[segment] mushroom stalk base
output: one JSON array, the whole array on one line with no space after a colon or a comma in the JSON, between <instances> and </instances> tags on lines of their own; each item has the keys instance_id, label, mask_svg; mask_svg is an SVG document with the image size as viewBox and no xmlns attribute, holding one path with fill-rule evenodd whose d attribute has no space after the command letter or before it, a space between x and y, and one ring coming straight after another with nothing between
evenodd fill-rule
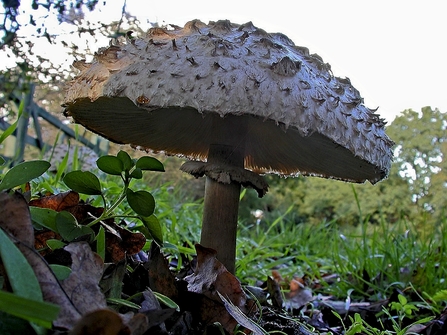
<instances>
[{"instance_id":1,"label":"mushroom stalk base","mask_svg":"<svg viewBox=\"0 0 447 335\"><path fill-rule=\"evenodd\" d=\"M238 212L241 184L233 181L229 183L221 183L206 176L203 222L201 236L201 245L217 250L217 258L222 262L229 272L234 273L235 269L235 263L236 243ZM208 162L215 164L223 164L235 166L243 168L244 162L244 155L243 150L238 150L231 146L225 145L211 145L208 156Z\"/></svg>"}]
</instances>

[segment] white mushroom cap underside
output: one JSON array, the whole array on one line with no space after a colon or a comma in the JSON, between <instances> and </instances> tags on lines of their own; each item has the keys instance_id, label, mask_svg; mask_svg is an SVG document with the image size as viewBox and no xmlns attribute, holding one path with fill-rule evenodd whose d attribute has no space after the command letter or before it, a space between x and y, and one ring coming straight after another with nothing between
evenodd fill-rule
<instances>
[{"instance_id":1,"label":"white mushroom cap underside","mask_svg":"<svg viewBox=\"0 0 447 335\"><path fill-rule=\"evenodd\" d=\"M384 122L374 112L363 105L360 95L347 79L341 79L333 76L328 65L317 55L310 55L307 49L295 46L292 41L282 34L268 34L250 23L239 25L224 21L212 22L207 25L199 21L191 21L182 28L167 30L159 28L151 29L146 37L134 39L125 44L113 45L99 52L92 63L79 65L80 74L68 87L64 105L66 113L88 128L114 141L199 159L206 159L208 147L214 140L209 121L244 115L250 119L247 134L238 134L245 142L246 168L266 173L273 172L285 175L304 174L361 182L367 179L374 183L387 175L391 164L393 143L385 133Z\"/></svg>"}]
</instances>

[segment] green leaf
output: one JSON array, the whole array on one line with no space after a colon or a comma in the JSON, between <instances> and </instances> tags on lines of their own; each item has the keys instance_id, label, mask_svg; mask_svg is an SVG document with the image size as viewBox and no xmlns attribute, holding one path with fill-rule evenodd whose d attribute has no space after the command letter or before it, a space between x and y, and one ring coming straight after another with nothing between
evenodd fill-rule
<instances>
[{"instance_id":1,"label":"green leaf","mask_svg":"<svg viewBox=\"0 0 447 335\"><path fill-rule=\"evenodd\" d=\"M56 174L56 178L55 178L57 182L60 181L63 174L66 170L68 164L69 154L70 153L68 150L61 162L58 164ZM75 159L72 160L75 161Z\"/></svg>"},{"instance_id":2,"label":"green leaf","mask_svg":"<svg viewBox=\"0 0 447 335\"><path fill-rule=\"evenodd\" d=\"M406 297L400 294L398 295L398 299L401 304L402 305L406 305L408 301L407 301Z\"/></svg>"},{"instance_id":3,"label":"green leaf","mask_svg":"<svg viewBox=\"0 0 447 335\"><path fill-rule=\"evenodd\" d=\"M30 210L31 218L35 226L36 224L40 227L44 227L51 230L51 231L58 232L57 230L56 223L56 216L58 212L55 211L47 208L43 208L31 206L29 208Z\"/></svg>"},{"instance_id":4,"label":"green leaf","mask_svg":"<svg viewBox=\"0 0 447 335\"><path fill-rule=\"evenodd\" d=\"M20 105L19 104L18 115L17 120L6 129L0 136L0 144L9 136L16 130L20 118L21 118L25 105L25 101L26 100L22 99Z\"/></svg>"},{"instance_id":5,"label":"green leaf","mask_svg":"<svg viewBox=\"0 0 447 335\"><path fill-rule=\"evenodd\" d=\"M157 292L152 292L157 299L163 304L167 307L175 309L178 311L180 311L180 306L168 297L164 295Z\"/></svg>"},{"instance_id":6,"label":"green leaf","mask_svg":"<svg viewBox=\"0 0 447 335\"><path fill-rule=\"evenodd\" d=\"M68 278L72 271L70 267L64 266L57 264L51 264L49 265L57 279L60 281L62 281Z\"/></svg>"},{"instance_id":7,"label":"green leaf","mask_svg":"<svg viewBox=\"0 0 447 335\"><path fill-rule=\"evenodd\" d=\"M47 245L51 250L60 249L66 246L67 245L63 242L57 239L48 239L46 242Z\"/></svg>"},{"instance_id":8,"label":"green leaf","mask_svg":"<svg viewBox=\"0 0 447 335\"><path fill-rule=\"evenodd\" d=\"M134 169L130 175L131 178L138 179L142 179L143 176L142 171L140 168L136 168L135 171Z\"/></svg>"},{"instance_id":9,"label":"green leaf","mask_svg":"<svg viewBox=\"0 0 447 335\"><path fill-rule=\"evenodd\" d=\"M1 155L0 158L0 166L4 164L6 161Z\"/></svg>"},{"instance_id":10,"label":"green leaf","mask_svg":"<svg viewBox=\"0 0 447 335\"><path fill-rule=\"evenodd\" d=\"M36 276L32 268L22 253L10 239L3 229L0 229L0 256L11 286L14 292L15 293L20 296L29 298L38 301L42 301L43 298L40 286Z\"/></svg>"},{"instance_id":11,"label":"green leaf","mask_svg":"<svg viewBox=\"0 0 447 335\"><path fill-rule=\"evenodd\" d=\"M122 160L115 156L109 155L104 155L106 156L101 156L96 162L97 165L99 169L108 174L113 175L121 175L121 174L124 170L124 165Z\"/></svg>"},{"instance_id":12,"label":"green leaf","mask_svg":"<svg viewBox=\"0 0 447 335\"><path fill-rule=\"evenodd\" d=\"M146 156L139 158L136 163L136 167L142 169L140 170L158 171L165 172L164 167L162 163L158 160L152 157Z\"/></svg>"},{"instance_id":13,"label":"green leaf","mask_svg":"<svg viewBox=\"0 0 447 335\"><path fill-rule=\"evenodd\" d=\"M152 215L148 217L140 217L141 221L143 222L144 226L148 231L153 240L159 245L163 245L163 233L161 225L158 219L155 215ZM145 236L148 237L150 236Z\"/></svg>"},{"instance_id":14,"label":"green leaf","mask_svg":"<svg viewBox=\"0 0 447 335\"><path fill-rule=\"evenodd\" d=\"M36 178L43 174L50 167L50 163L46 161L42 160L31 161L23 162L17 165L12 168L4 175L3 179L0 183L0 191L10 189L14 187L19 186L28 182L35 178Z\"/></svg>"},{"instance_id":15,"label":"green leaf","mask_svg":"<svg viewBox=\"0 0 447 335\"><path fill-rule=\"evenodd\" d=\"M128 153L124 151L120 150L117 154L117 158L123 163L123 170L128 171L134 166L134 163Z\"/></svg>"},{"instance_id":16,"label":"green leaf","mask_svg":"<svg viewBox=\"0 0 447 335\"><path fill-rule=\"evenodd\" d=\"M102 259L103 260L105 260L106 240L105 242L105 228L104 230L103 226L100 226L98 233L96 237L96 251Z\"/></svg>"},{"instance_id":17,"label":"green leaf","mask_svg":"<svg viewBox=\"0 0 447 335\"><path fill-rule=\"evenodd\" d=\"M74 171L67 173L63 180L66 185L73 190L79 193L90 195L101 195L102 193L99 179L92 173L88 171L83 172L78 170L79 171Z\"/></svg>"},{"instance_id":18,"label":"green leaf","mask_svg":"<svg viewBox=\"0 0 447 335\"><path fill-rule=\"evenodd\" d=\"M64 211L57 213L56 219L56 223L57 229L62 238L67 241L70 242L78 238L89 234L92 239L94 236L94 232L91 228L87 226L83 226L78 224L75 218L71 213Z\"/></svg>"},{"instance_id":19,"label":"green leaf","mask_svg":"<svg viewBox=\"0 0 447 335\"><path fill-rule=\"evenodd\" d=\"M57 318L60 308L59 306L47 302L37 301L11 293L3 291L0 291L0 311L2 311L21 318L29 321L49 329L52 329L52 322Z\"/></svg>"},{"instance_id":20,"label":"green leaf","mask_svg":"<svg viewBox=\"0 0 447 335\"><path fill-rule=\"evenodd\" d=\"M127 188L126 193L127 200L131 208L139 215L146 217L150 216L153 214L155 207L155 201L153 195L146 191L138 191L134 192Z\"/></svg>"},{"instance_id":21,"label":"green leaf","mask_svg":"<svg viewBox=\"0 0 447 335\"><path fill-rule=\"evenodd\" d=\"M434 301L438 302L447 301L447 290L445 289L443 290L441 290L435 293L432 298L433 298Z\"/></svg>"},{"instance_id":22,"label":"green leaf","mask_svg":"<svg viewBox=\"0 0 447 335\"><path fill-rule=\"evenodd\" d=\"M141 308L142 307L130 301L124 299L116 298L107 298L107 302L113 304L115 304L128 307L130 308L137 309L137 310Z\"/></svg>"}]
</instances>

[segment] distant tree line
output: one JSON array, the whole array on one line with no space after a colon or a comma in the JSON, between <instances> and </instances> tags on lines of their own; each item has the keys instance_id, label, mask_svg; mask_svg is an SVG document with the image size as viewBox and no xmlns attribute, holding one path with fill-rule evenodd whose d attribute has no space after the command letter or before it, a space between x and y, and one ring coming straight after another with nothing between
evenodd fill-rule
<instances>
[{"instance_id":1,"label":"distant tree line","mask_svg":"<svg viewBox=\"0 0 447 335\"><path fill-rule=\"evenodd\" d=\"M242 202L244 207L241 212L244 216L256 206L261 207L267 218L271 212L275 218L293 203L294 207L292 211L296 223L307 222L334 221L340 224L354 225L364 220L377 225L382 219L389 223L394 223L400 220L406 220L417 225L428 224L434 225L447 219L447 114L430 107L425 107L419 112L409 109L402 112L387 128L387 134L395 141L394 154L394 161L388 178L374 185L368 184L354 184L314 177L284 178L270 177L271 190L264 199L257 201L250 191Z\"/></svg>"}]
</instances>

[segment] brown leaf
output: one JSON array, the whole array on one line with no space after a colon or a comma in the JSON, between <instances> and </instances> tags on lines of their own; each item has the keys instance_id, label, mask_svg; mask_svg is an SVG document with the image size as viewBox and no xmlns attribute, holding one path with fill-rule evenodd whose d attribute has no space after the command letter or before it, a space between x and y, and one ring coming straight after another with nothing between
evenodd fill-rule
<instances>
[{"instance_id":1,"label":"brown leaf","mask_svg":"<svg viewBox=\"0 0 447 335\"><path fill-rule=\"evenodd\" d=\"M313 300L312 291L304 285L304 280L301 278L293 278L290 282L290 291L286 296L287 300L286 304L289 308L293 308L298 309L305 305Z\"/></svg>"},{"instance_id":2,"label":"brown leaf","mask_svg":"<svg viewBox=\"0 0 447 335\"><path fill-rule=\"evenodd\" d=\"M55 211L61 211L65 210L70 207L77 205L79 202L79 193L72 191L68 191L55 195L51 195L42 197L38 199L34 199L29 202L29 205L32 206L51 209Z\"/></svg>"},{"instance_id":3,"label":"brown leaf","mask_svg":"<svg viewBox=\"0 0 447 335\"><path fill-rule=\"evenodd\" d=\"M98 254L93 253L87 242L69 243L64 249L70 252L72 257L72 271L69 277L62 282L62 287L78 311L82 314L98 309L106 307L106 302L98 284L101 279L103 272L103 262Z\"/></svg>"},{"instance_id":4,"label":"brown leaf","mask_svg":"<svg viewBox=\"0 0 447 335\"><path fill-rule=\"evenodd\" d=\"M207 323L220 322L228 332L232 333L237 323L229 314L223 305L218 292L227 299L235 306L245 313L249 310L249 302L247 302L246 296L238 279L228 271L216 257L217 252L215 250L196 244L197 258L197 267L193 275L184 278L188 283L188 291L202 294L210 299L203 299L200 307L202 320Z\"/></svg>"},{"instance_id":5,"label":"brown leaf","mask_svg":"<svg viewBox=\"0 0 447 335\"><path fill-rule=\"evenodd\" d=\"M38 199L34 199L29 202L29 205L32 206L51 209L58 212L63 211L67 211L71 213L76 219L80 224L91 221L93 217L99 217L103 213L104 209L102 208L92 206L92 205L80 202L80 198L78 193L73 191L69 191L57 194L45 196Z\"/></svg>"},{"instance_id":6,"label":"brown leaf","mask_svg":"<svg viewBox=\"0 0 447 335\"><path fill-rule=\"evenodd\" d=\"M236 320L238 324L252 331L254 335L264 335L268 334L265 330L260 327L257 323L249 318L237 307L232 304L223 296L218 292L219 296L223 302L226 309L231 316Z\"/></svg>"},{"instance_id":7,"label":"brown leaf","mask_svg":"<svg viewBox=\"0 0 447 335\"><path fill-rule=\"evenodd\" d=\"M72 330L68 333L71 335L130 335L131 333L128 327L124 325L123 321L120 316L116 312L106 309L101 309L89 313L85 315L78 321L76 323Z\"/></svg>"},{"instance_id":8,"label":"brown leaf","mask_svg":"<svg viewBox=\"0 0 447 335\"><path fill-rule=\"evenodd\" d=\"M149 287L154 291L164 295L174 300L178 295L177 287L175 285L175 279L173 274L169 269L168 263L164 256L161 254L160 249L156 243L152 242L150 251L149 260L145 265L148 271L149 277Z\"/></svg>"},{"instance_id":9,"label":"brown leaf","mask_svg":"<svg viewBox=\"0 0 447 335\"><path fill-rule=\"evenodd\" d=\"M19 241L28 247L32 247L34 243L34 230L31 224L31 219L29 209L26 201L20 193L14 193L10 194L6 192L0 192L0 226Z\"/></svg>"},{"instance_id":10,"label":"brown leaf","mask_svg":"<svg viewBox=\"0 0 447 335\"><path fill-rule=\"evenodd\" d=\"M52 239L56 239L61 240L61 236L57 233L49 230L43 229L42 230L36 231L35 234L35 239L34 246L36 250L39 250L47 248L47 243L46 245L47 240Z\"/></svg>"},{"instance_id":11,"label":"brown leaf","mask_svg":"<svg viewBox=\"0 0 447 335\"><path fill-rule=\"evenodd\" d=\"M118 231L120 235L122 240L120 245L125 251L128 255L132 255L137 253L141 251L144 246L146 242L146 238L142 233L136 232L132 232L120 226L116 225L115 227Z\"/></svg>"},{"instance_id":12,"label":"brown leaf","mask_svg":"<svg viewBox=\"0 0 447 335\"><path fill-rule=\"evenodd\" d=\"M81 203L79 203L74 206L64 209L67 211L71 213L76 219L80 224L86 224L96 218L100 217L104 210L104 209L99 207L95 207L89 204ZM113 219L109 220L113 222Z\"/></svg>"},{"instance_id":13,"label":"brown leaf","mask_svg":"<svg viewBox=\"0 0 447 335\"><path fill-rule=\"evenodd\" d=\"M109 255L113 263L117 263L121 261L128 255L132 255L137 253L142 250L146 242L146 239L144 235L138 232L132 232L126 229L119 226L112 222L103 225L106 229L106 247Z\"/></svg>"},{"instance_id":14,"label":"brown leaf","mask_svg":"<svg viewBox=\"0 0 447 335\"><path fill-rule=\"evenodd\" d=\"M283 301L280 284L275 280L269 277L267 279L267 289L270 295L272 301L272 305L275 307L280 309L283 308Z\"/></svg>"}]
</instances>

